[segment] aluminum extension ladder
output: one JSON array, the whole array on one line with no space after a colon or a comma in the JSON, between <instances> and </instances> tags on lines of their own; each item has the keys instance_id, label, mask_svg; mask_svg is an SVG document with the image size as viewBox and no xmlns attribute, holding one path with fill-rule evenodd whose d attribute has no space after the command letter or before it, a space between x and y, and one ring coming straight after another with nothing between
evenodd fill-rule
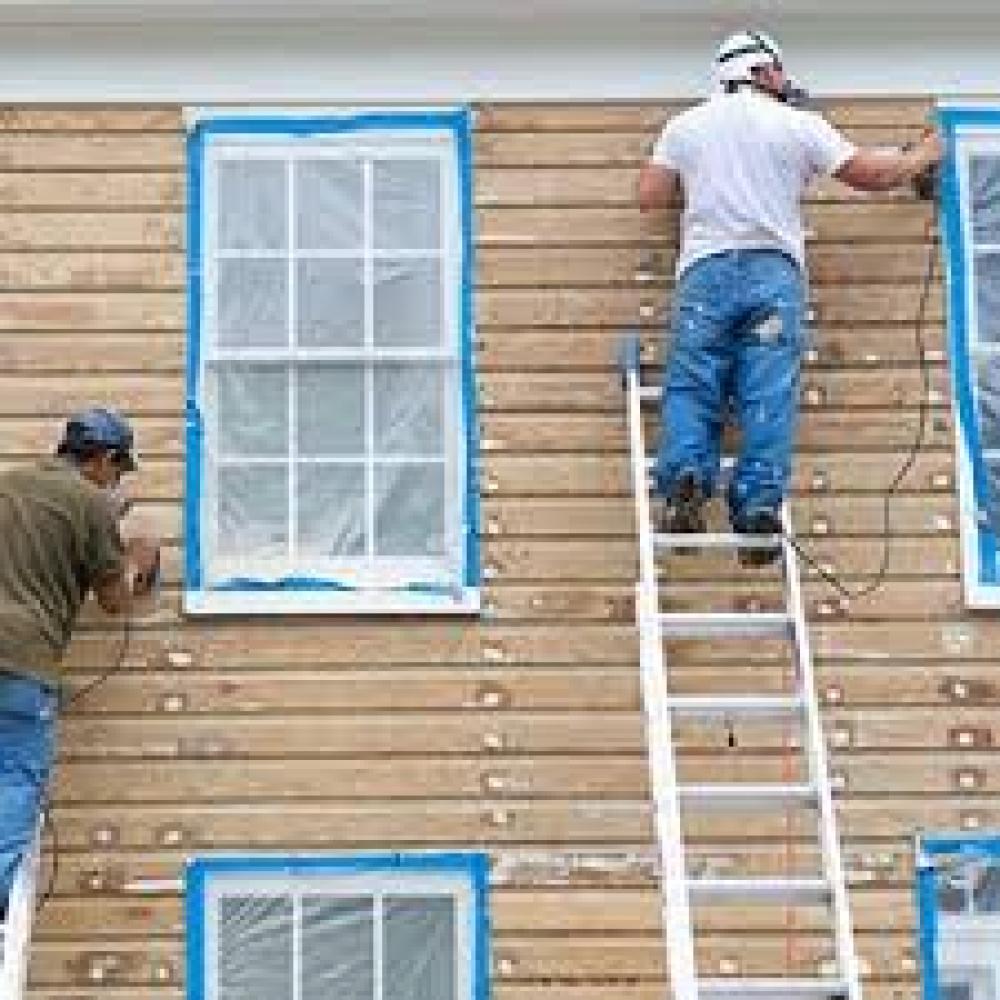
<instances>
[{"instance_id":1,"label":"aluminum extension ladder","mask_svg":"<svg viewBox=\"0 0 1000 1000\"><path fill-rule=\"evenodd\" d=\"M643 434L642 407L660 399L660 389L641 385L639 338L632 334L623 341L620 356L627 406L632 476L635 497L639 552L636 616L640 642L640 668L660 864L666 955L674 1000L820 1000L826 998L862 999L861 987L828 770L826 748L815 691L808 629L804 612L797 555L789 537L791 526L787 505L782 511L782 539L719 534L656 535L650 517L650 466ZM836 974L811 978L701 978L696 964L691 905L711 902L750 903L786 906L825 903L829 907L836 952ZM682 810L730 810L735 814L779 810L792 805L812 807L816 813L823 872L818 877L693 878L687 868L682 822ZM754 718L797 720L803 730L803 752L807 754L808 781L794 784L678 784L672 724L677 717L726 720ZM714 549L769 545L781 544L785 595L784 612L661 613L655 553L672 549ZM786 696L739 694L695 696L671 695L664 641L670 639L714 638L721 642L757 637L786 638L792 647L796 677L795 694Z\"/></svg>"},{"instance_id":2,"label":"aluminum extension ladder","mask_svg":"<svg viewBox=\"0 0 1000 1000\"><path fill-rule=\"evenodd\" d=\"M8 902L8 910L5 924L0 925L0 934L2 938L2 961L0 965L0 1000L23 1000L26 985L32 925L35 912L35 898L39 864L39 842L37 837L35 843L20 865Z\"/></svg>"}]
</instances>

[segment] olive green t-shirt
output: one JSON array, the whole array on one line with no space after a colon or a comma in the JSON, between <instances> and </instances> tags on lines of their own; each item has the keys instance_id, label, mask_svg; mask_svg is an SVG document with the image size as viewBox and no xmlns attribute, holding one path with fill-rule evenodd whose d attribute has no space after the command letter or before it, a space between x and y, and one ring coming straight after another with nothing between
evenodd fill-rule
<instances>
[{"instance_id":1,"label":"olive green t-shirt","mask_svg":"<svg viewBox=\"0 0 1000 1000\"><path fill-rule=\"evenodd\" d=\"M63 459L52 458L30 467L19 468L0 473L0 670L36 677L48 683L58 684L61 660L84 599L95 584L121 572L124 564L123 546L111 506L103 492Z\"/></svg>"}]
</instances>

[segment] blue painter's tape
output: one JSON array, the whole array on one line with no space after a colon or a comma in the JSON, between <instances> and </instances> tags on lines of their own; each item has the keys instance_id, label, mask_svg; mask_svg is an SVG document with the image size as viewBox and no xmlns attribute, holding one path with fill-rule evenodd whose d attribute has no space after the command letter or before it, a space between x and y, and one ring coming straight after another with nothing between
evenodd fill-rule
<instances>
[{"instance_id":1,"label":"blue painter's tape","mask_svg":"<svg viewBox=\"0 0 1000 1000\"><path fill-rule=\"evenodd\" d=\"M474 898L473 915L474 926L472 939L474 943L473 972L474 996L475 1000L488 1000L490 993L490 952L491 924L489 906L489 856L483 852L471 856L471 868Z\"/></svg>"},{"instance_id":2,"label":"blue painter's tape","mask_svg":"<svg viewBox=\"0 0 1000 1000\"><path fill-rule=\"evenodd\" d=\"M480 499L477 469L479 442L477 418L477 401L474 345L475 223L473 188L472 110L466 107L456 128L456 146L462 220L462 302L461 313L462 395L466 453L466 486L463 515L463 527L465 534L465 561L463 579L468 588L478 587L480 583Z\"/></svg>"},{"instance_id":3,"label":"blue painter's tape","mask_svg":"<svg viewBox=\"0 0 1000 1000\"><path fill-rule=\"evenodd\" d=\"M185 490L184 513L185 557L185 586L190 592L202 589L202 553L200 517L203 451L203 432L199 406L202 294L202 221L203 199L204 133L197 125L187 137L188 199L187 222L187 327L185 429Z\"/></svg>"},{"instance_id":4,"label":"blue painter's tape","mask_svg":"<svg viewBox=\"0 0 1000 1000\"><path fill-rule=\"evenodd\" d=\"M928 855L921 859L917 874L917 904L919 924L919 945L923 1000L939 1000L939 973L937 957L937 872L932 860Z\"/></svg>"},{"instance_id":5,"label":"blue painter's tape","mask_svg":"<svg viewBox=\"0 0 1000 1000\"><path fill-rule=\"evenodd\" d=\"M192 862L192 866L202 873L202 883L213 875L224 874L265 874L304 875L320 873L341 874L377 872L387 870L399 870L411 872L467 873L473 879L485 855L475 852L441 852L419 853L376 852L357 855L267 855L209 857Z\"/></svg>"},{"instance_id":6,"label":"blue painter's tape","mask_svg":"<svg viewBox=\"0 0 1000 1000\"><path fill-rule=\"evenodd\" d=\"M186 1000L205 1000L206 994L205 971L206 967L205 898L205 882L206 870L203 863L195 861L187 865L185 875L186 958Z\"/></svg>"},{"instance_id":7,"label":"blue painter's tape","mask_svg":"<svg viewBox=\"0 0 1000 1000\"><path fill-rule=\"evenodd\" d=\"M475 376L473 344L475 270L472 159L472 114L468 106L454 110L407 113L362 113L340 117L327 115L294 117L220 117L199 121L188 136L188 324L186 376L185 565L185 587L190 591L210 590L231 591L350 591L358 589L339 581L312 578L262 579L233 579L206 588L204 577L201 512L202 481L204 465L204 428L200 408L201 322L203 295L202 268L205 152L212 138L245 135L305 138L369 130L422 131L449 131L455 140L462 226L460 335L461 357L461 407L465 445L464 489L462 510L463 556L460 581L467 587L480 586L478 459ZM430 594L455 594L455 584L416 580L403 588L385 588Z\"/></svg>"},{"instance_id":8,"label":"blue painter's tape","mask_svg":"<svg viewBox=\"0 0 1000 1000\"><path fill-rule=\"evenodd\" d=\"M206 975L207 964L206 906L208 889L213 876L237 875L241 876L268 875L295 876L413 873L464 875L468 878L471 891L471 938L473 953L470 957L473 991L471 1000L489 1000L490 975L489 948L490 929L489 908L489 857L484 852L445 852L422 854L382 853L353 856L231 856L199 859L188 863L185 874L185 909L187 925L187 1000L205 1000L207 993Z\"/></svg>"},{"instance_id":9,"label":"blue painter's tape","mask_svg":"<svg viewBox=\"0 0 1000 1000\"><path fill-rule=\"evenodd\" d=\"M964 835L930 837L921 840L920 847L923 853L929 856L946 854L951 855L966 855L972 857L1000 858L1000 835L988 835L970 834Z\"/></svg>"},{"instance_id":10,"label":"blue painter's tape","mask_svg":"<svg viewBox=\"0 0 1000 1000\"><path fill-rule=\"evenodd\" d=\"M273 135L306 138L357 131L385 130L408 131L445 130L458 133L467 114L463 108L454 110L406 113L400 112L376 112L342 116L246 117L215 117L198 123L207 135L227 136L238 135Z\"/></svg>"},{"instance_id":11,"label":"blue painter's tape","mask_svg":"<svg viewBox=\"0 0 1000 1000\"><path fill-rule=\"evenodd\" d=\"M939 121L946 141L947 153L943 169L940 207L946 254L949 331L955 404L959 417L959 424L971 470L977 534L978 583L992 585L1000 582L1000 565L996 532L979 520L979 512L991 509L991 487L982 448L974 392L975 381L971 369L971 319L968 308L968 295L972 264L966 246L962 227L961 194L957 148L957 133L960 128L977 127L1000 129L1000 111L992 109L950 107L939 110Z\"/></svg>"}]
</instances>

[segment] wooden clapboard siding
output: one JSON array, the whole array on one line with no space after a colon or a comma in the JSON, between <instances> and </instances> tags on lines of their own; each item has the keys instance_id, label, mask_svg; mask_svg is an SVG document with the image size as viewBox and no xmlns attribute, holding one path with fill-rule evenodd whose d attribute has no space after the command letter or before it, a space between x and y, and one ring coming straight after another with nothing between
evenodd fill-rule
<instances>
[{"instance_id":1,"label":"wooden clapboard siding","mask_svg":"<svg viewBox=\"0 0 1000 1000\"><path fill-rule=\"evenodd\" d=\"M632 201L637 169L673 104L483 106L476 110L477 318L485 615L479 620L184 620L179 599L183 491L184 145L179 107L12 107L0 109L0 463L21 463L48 449L63 417L85 401L120 404L135 422L143 458L130 525L167 538L163 607L137 625L123 670L67 713L55 793L61 860L34 954L32 1000L181 1000L184 926L176 882L188 855L211 851L483 848L493 855L496 1000L661 1000L665 982L633 616L635 559L624 419L614 360L619 329L638 327L652 378L662 357L661 328L671 300L677 209L641 221ZM932 387L924 447L891 509L888 584L869 599L845 603L810 571L806 590L869 997L908 1000L916 994L912 838L917 829L1000 826L994 723L1000 688L992 678L1000 623L962 610L942 286L936 278L923 313L922 341ZM928 207L899 194L863 198L826 182L808 203L813 339L806 366L794 517L810 553L858 586L878 564L884 527L881 493L905 457L918 423L922 383L915 326L931 253ZM816 913L790 924L785 915L717 907L698 942L701 967L716 974L821 973L833 952ZM808 812L689 818L694 860L708 872L808 872L817 863ZM688 723L678 727L680 768L693 781L793 775L796 757L783 726L739 726L734 732ZM781 690L787 682L786 650L774 641L747 646L692 640L674 644L672 681L679 691ZM667 607L772 608L779 598L775 573L739 574L729 558L669 559ZM892 142L918 134L929 100L828 101L828 114L858 141ZM94 681L115 657L120 633L89 610L68 658L73 685Z\"/></svg>"}]
</instances>

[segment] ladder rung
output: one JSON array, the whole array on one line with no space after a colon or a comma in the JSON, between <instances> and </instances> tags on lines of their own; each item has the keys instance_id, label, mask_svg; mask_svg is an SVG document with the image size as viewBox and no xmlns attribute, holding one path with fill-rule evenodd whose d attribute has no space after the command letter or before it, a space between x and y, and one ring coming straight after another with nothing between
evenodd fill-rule
<instances>
[{"instance_id":1,"label":"ladder rung","mask_svg":"<svg viewBox=\"0 0 1000 1000\"><path fill-rule=\"evenodd\" d=\"M639 385L640 400L643 402L658 402L661 397L661 387L653 385Z\"/></svg>"},{"instance_id":2,"label":"ladder rung","mask_svg":"<svg viewBox=\"0 0 1000 1000\"><path fill-rule=\"evenodd\" d=\"M800 712L804 706L802 698L798 696L670 696L667 707L677 714L700 717L752 716L781 717Z\"/></svg>"},{"instance_id":3,"label":"ladder rung","mask_svg":"<svg viewBox=\"0 0 1000 1000\"><path fill-rule=\"evenodd\" d=\"M780 784L776 783L762 784L738 783L732 784L711 783L678 785L678 793L686 804L696 805L700 808L729 808L735 810L752 810L771 809L792 803L811 804L817 800L817 792L814 786L808 783Z\"/></svg>"},{"instance_id":4,"label":"ladder rung","mask_svg":"<svg viewBox=\"0 0 1000 1000\"><path fill-rule=\"evenodd\" d=\"M717 878L689 878L688 885L695 902L737 900L762 903L777 902L820 902L828 900L830 893L829 882L822 878Z\"/></svg>"},{"instance_id":5,"label":"ladder rung","mask_svg":"<svg viewBox=\"0 0 1000 1000\"><path fill-rule=\"evenodd\" d=\"M659 615L662 633L665 637L686 638L773 636L787 637L790 633L791 617L784 612L666 612Z\"/></svg>"},{"instance_id":6,"label":"ladder rung","mask_svg":"<svg viewBox=\"0 0 1000 1000\"><path fill-rule=\"evenodd\" d=\"M773 548L781 544L783 540L782 535L753 535L728 532L730 533L710 533L654 534L653 539L655 547L659 549L698 548L743 548L747 549L766 548Z\"/></svg>"},{"instance_id":7,"label":"ladder rung","mask_svg":"<svg viewBox=\"0 0 1000 1000\"><path fill-rule=\"evenodd\" d=\"M739 1000L758 997L768 1000L790 1000L846 997L848 993L847 984L840 979L798 979L792 978L746 979L733 977L729 978L700 980L698 984L698 995L705 1000Z\"/></svg>"}]
</instances>

